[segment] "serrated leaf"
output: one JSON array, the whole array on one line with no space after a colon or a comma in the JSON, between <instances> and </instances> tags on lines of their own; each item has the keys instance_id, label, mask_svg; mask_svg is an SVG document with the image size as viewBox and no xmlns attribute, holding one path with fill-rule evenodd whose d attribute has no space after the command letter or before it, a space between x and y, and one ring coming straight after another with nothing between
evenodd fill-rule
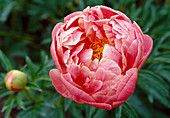
<instances>
[{"instance_id":1,"label":"serrated leaf","mask_svg":"<svg viewBox=\"0 0 170 118\"><path fill-rule=\"evenodd\" d=\"M33 81L35 73L32 60L27 56L26 55L26 60L28 68L29 74L31 78L32 82Z\"/></svg>"},{"instance_id":2,"label":"serrated leaf","mask_svg":"<svg viewBox=\"0 0 170 118\"><path fill-rule=\"evenodd\" d=\"M12 67L8 59L2 51L0 49L0 61L5 70L8 71L12 70Z\"/></svg>"},{"instance_id":3,"label":"serrated leaf","mask_svg":"<svg viewBox=\"0 0 170 118\"><path fill-rule=\"evenodd\" d=\"M19 95L16 95L15 98L19 106L24 110L26 110L25 105L24 107L24 102L20 99Z\"/></svg>"}]
</instances>

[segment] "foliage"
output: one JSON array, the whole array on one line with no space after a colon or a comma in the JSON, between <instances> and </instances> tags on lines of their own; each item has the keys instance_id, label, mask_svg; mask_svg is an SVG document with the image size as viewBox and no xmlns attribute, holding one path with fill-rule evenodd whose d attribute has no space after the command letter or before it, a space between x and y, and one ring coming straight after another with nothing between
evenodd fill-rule
<instances>
[{"instance_id":1,"label":"foliage","mask_svg":"<svg viewBox=\"0 0 170 118\"><path fill-rule=\"evenodd\" d=\"M146 118L160 118L168 118L170 106L170 62L170 13L169 15L170 7L170 3L166 0L120 0L42 0L0 0L0 76L0 98L1 102L0 104L1 112L0 117L6 117L11 116L19 118L36 118L40 117L43 118L47 117L51 118L55 117L60 118L68 117L79 118L103 118L108 117L123 118L130 117L135 118L139 117ZM136 21L141 27L143 31L151 36L154 42L153 51L140 71L135 91L131 97L122 105L110 111L100 109L84 104L79 104L61 96L54 88L48 73L50 69L55 68L55 66L50 56L50 51L49 51L51 40L51 33L52 29L57 22L62 22L65 16L75 11L82 10L88 6L93 6L96 5L105 5L124 12L132 21ZM28 79L28 84L22 91L15 93L7 90L4 84L4 78L6 73L12 69L16 69L26 72Z\"/></svg>"}]
</instances>

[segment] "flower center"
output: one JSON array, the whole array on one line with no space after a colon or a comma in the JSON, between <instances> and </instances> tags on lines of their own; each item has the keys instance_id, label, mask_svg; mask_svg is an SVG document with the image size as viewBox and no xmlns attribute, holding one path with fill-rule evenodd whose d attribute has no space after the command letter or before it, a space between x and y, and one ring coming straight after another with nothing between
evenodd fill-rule
<instances>
[{"instance_id":1,"label":"flower center","mask_svg":"<svg viewBox=\"0 0 170 118\"><path fill-rule=\"evenodd\" d=\"M90 44L89 48L93 49L92 60L94 60L96 58L100 60L102 59L103 55L103 51L105 44L110 44L110 41L109 43L108 39L105 38L101 39L95 38L95 40Z\"/></svg>"}]
</instances>

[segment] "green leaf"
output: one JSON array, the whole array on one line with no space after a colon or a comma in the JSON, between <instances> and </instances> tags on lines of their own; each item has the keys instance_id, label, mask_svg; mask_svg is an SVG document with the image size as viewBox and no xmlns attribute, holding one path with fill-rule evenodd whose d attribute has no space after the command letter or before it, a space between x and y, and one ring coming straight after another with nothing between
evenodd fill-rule
<instances>
[{"instance_id":1,"label":"green leaf","mask_svg":"<svg viewBox=\"0 0 170 118\"><path fill-rule=\"evenodd\" d=\"M86 105L86 118L92 118L94 114L95 113L97 108L89 105Z\"/></svg>"},{"instance_id":2,"label":"green leaf","mask_svg":"<svg viewBox=\"0 0 170 118\"><path fill-rule=\"evenodd\" d=\"M44 44L50 44L52 40L51 38L46 38L48 39L44 39L41 43L42 44L46 45Z\"/></svg>"},{"instance_id":3,"label":"green leaf","mask_svg":"<svg viewBox=\"0 0 170 118\"><path fill-rule=\"evenodd\" d=\"M156 58L152 58L154 59L147 60L146 64L149 63L157 62L160 63L170 64L170 59L168 58L158 57Z\"/></svg>"},{"instance_id":4,"label":"green leaf","mask_svg":"<svg viewBox=\"0 0 170 118\"><path fill-rule=\"evenodd\" d=\"M147 105L145 101L146 101L145 95L144 97L143 94L140 96L140 93L139 95L135 94L137 93L139 89L136 89L135 93L131 95L133 96L132 97L129 97L131 98L127 100L130 105L134 108L139 115L139 117L144 118L151 118L152 114L151 110L152 110L149 106L148 108L148 103ZM138 92L142 93L142 91L141 90Z\"/></svg>"},{"instance_id":5,"label":"green leaf","mask_svg":"<svg viewBox=\"0 0 170 118\"><path fill-rule=\"evenodd\" d=\"M101 4L99 5L102 5L104 4L104 1L102 0L88 0L86 1L85 1L87 5L92 6Z\"/></svg>"},{"instance_id":6,"label":"green leaf","mask_svg":"<svg viewBox=\"0 0 170 118\"><path fill-rule=\"evenodd\" d=\"M9 116L12 110L12 105L13 107L14 99L11 103L11 104L7 110L6 110L5 114L5 118L9 118Z\"/></svg>"},{"instance_id":7,"label":"green leaf","mask_svg":"<svg viewBox=\"0 0 170 118\"><path fill-rule=\"evenodd\" d=\"M67 111L73 101L70 99L65 98L64 101L64 111Z\"/></svg>"},{"instance_id":8,"label":"green leaf","mask_svg":"<svg viewBox=\"0 0 170 118\"><path fill-rule=\"evenodd\" d=\"M20 68L20 71L24 72L27 67L27 64L23 66Z\"/></svg>"},{"instance_id":9,"label":"green leaf","mask_svg":"<svg viewBox=\"0 0 170 118\"><path fill-rule=\"evenodd\" d=\"M122 105L121 105L115 108L115 118L121 118L122 116Z\"/></svg>"},{"instance_id":10,"label":"green leaf","mask_svg":"<svg viewBox=\"0 0 170 118\"><path fill-rule=\"evenodd\" d=\"M34 66L33 68L33 63L29 57L27 56L26 55L26 60L28 67L29 74L31 78L32 82L33 80L35 75Z\"/></svg>"},{"instance_id":11,"label":"green leaf","mask_svg":"<svg viewBox=\"0 0 170 118\"><path fill-rule=\"evenodd\" d=\"M137 82L137 86L138 84L147 94L152 96L165 106L169 108L170 108L170 104L168 99L169 95L169 89L168 85L160 76L155 73L151 72L153 71L145 70L141 70L139 73L139 78Z\"/></svg>"},{"instance_id":12,"label":"green leaf","mask_svg":"<svg viewBox=\"0 0 170 118\"><path fill-rule=\"evenodd\" d=\"M36 81L42 81L42 80L51 82L50 76L48 75L44 75L36 77Z\"/></svg>"},{"instance_id":13,"label":"green leaf","mask_svg":"<svg viewBox=\"0 0 170 118\"><path fill-rule=\"evenodd\" d=\"M0 61L5 70L8 71L12 70L12 67L8 59L2 51L0 49Z\"/></svg>"},{"instance_id":14,"label":"green leaf","mask_svg":"<svg viewBox=\"0 0 170 118\"><path fill-rule=\"evenodd\" d=\"M168 96L169 92L168 90L168 86L164 80L162 80L164 79L160 77L160 76L153 72L149 70L143 70L141 69L139 74L141 75L142 73L142 77L150 81L151 82L157 87L166 93L165 95Z\"/></svg>"},{"instance_id":15,"label":"green leaf","mask_svg":"<svg viewBox=\"0 0 170 118\"><path fill-rule=\"evenodd\" d=\"M42 90L37 84L31 83L27 86L34 90L41 92L42 92Z\"/></svg>"},{"instance_id":16,"label":"green leaf","mask_svg":"<svg viewBox=\"0 0 170 118\"><path fill-rule=\"evenodd\" d=\"M0 84L0 90L2 87L2 89L6 88L5 84Z\"/></svg>"},{"instance_id":17,"label":"green leaf","mask_svg":"<svg viewBox=\"0 0 170 118\"><path fill-rule=\"evenodd\" d=\"M97 112L95 113L93 118L105 118L107 111L108 110L102 109L97 109Z\"/></svg>"},{"instance_id":18,"label":"green leaf","mask_svg":"<svg viewBox=\"0 0 170 118\"><path fill-rule=\"evenodd\" d=\"M13 108L12 107L12 106L15 100L15 94L12 94L8 99L4 106L3 107L1 111L2 112L3 112L7 109ZM7 116L8 114L9 116L10 111L9 109Z\"/></svg>"},{"instance_id":19,"label":"green leaf","mask_svg":"<svg viewBox=\"0 0 170 118\"><path fill-rule=\"evenodd\" d=\"M167 65L162 65L162 67L155 70L156 74L157 74L164 78L170 83L170 72L169 74L170 70L170 66L166 64Z\"/></svg>"},{"instance_id":20,"label":"green leaf","mask_svg":"<svg viewBox=\"0 0 170 118\"><path fill-rule=\"evenodd\" d=\"M153 58L158 58L159 57L166 58L170 58L170 51L168 52L161 52L161 53L154 56Z\"/></svg>"},{"instance_id":21,"label":"green leaf","mask_svg":"<svg viewBox=\"0 0 170 118\"><path fill-rule=\"evenodd\" d=\"M41 51L41 63L38 70L37 71L35 75L36 76L40 74L48 60L48 56L46 55L44 51Z\"/></svg>"},{"instance_id":22,"label":"green leaf","mask_svg":"<svg viewBox=\"0 0 170 118\"><path fill-rule=\"evenodd\" d=\"M4 90L0 92L0 98L4 96L12 94L13 92L8 90Z\"/></svg>"},{"instance_id":23,"label":"green leaf","mask_svg":"<svg viewBox=\"0 0 170 118\"><path fill-rule=\"evenodd\" d=\"M170 37L170 32L165 33L160 39L158 39L154 40L154 42L153 47L154 45L151 55L155 55L158 50L159 47L162 43L167 37ZM151 56L150 55L150 57L151 57Z\"/></svg>"},{"instance_id":24,"label":"green leaf","mask_svg":"<svg viewBox=\"0 0 170 118\"><path fill-rule=\"evenodd\" d=\"M24 110L26 110L25 105L24 107L24 103L20 98L18 94L15 96L15 98L19 106Z\"/></svg>"},{"instance_id":25,"label":"green leaf","mask_svg":"<svg viewBox=\"0 0 170 118\"><path fill-rule=\"evenodd\" d=\"M14 6L15 2L11 2L9 3L4 7L0 13L0 20L1 22L5 22L7 19L12 10L13 6Z\"/></svg>"},{"instance_id":26,"label":"green leaf","mask_svg":"<svg viewBox=\"0 0 170 118\"><path fill-rule=\"evenodd\" d=\"M69 112L73 118L83 118L81 111L76 107L74 106L76 105L71 105L69 111Z\"/></svg>"},{"instance_id":27,"label":"green leaf","mask_svg":"<svg viewBox=\"0 0 170 118\"><path fill-rule=\"evenodd\" d=\"M138 116L134 109L126 102L122 104L123 113L125 113L125 115L129 118L138 118Z\"/></svg>"}]
</instances>

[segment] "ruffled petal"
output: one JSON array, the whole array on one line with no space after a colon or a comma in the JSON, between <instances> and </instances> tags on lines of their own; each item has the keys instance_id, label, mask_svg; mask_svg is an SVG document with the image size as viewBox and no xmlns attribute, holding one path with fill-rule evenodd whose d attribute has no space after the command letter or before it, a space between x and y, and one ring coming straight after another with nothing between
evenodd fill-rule
<instances>
[{"instance_id":1,"label":"ruffled petal","mask_svg":"<svg viewBox=\"0 0 170 118\"><path fill-rule=\"evenodd\" d=\"M103 51L103 58L109 59L115 61L118 65L119 63L120 62L122 57L120 53L115 49L116 48L108 44L106 44Z\"/></svg>"},{"instance_id":2,"label":"ruffled petal","mask_svg":"<svg viewBox=\"0 0 170 118\"><path fill-rule=\"evenodd\" d=\"M80 11L78 11L73 13L69 15L67 15L64 19L64 23L65 23L71 19L71 18L81 14L83 12Z\"/></svg>"},{"instance_id":3,"label":"ruffled petal","mask_svg":"<svg viewBox=\"0 0 170 118\"><path fill-rule=\"evenodd\" d=\"M103 58L100 60L99 67L100 67L106 70L108 70L116 74L116 75L120 75L121 74L121 70L118 64L114 61L107 59Z\"/></svg>"},{"instance_id":4,"label":"ruffled petal","mask_svg":"<svg viewBox=\"0 0 170 118\"><path fill-rule=\"evenodd\" d=\"M92 49L88 49L81 51L79 54L80 62L84 65L89 66L90 65L92 60L91 59L93 51Z\"/></svg>"},{"instance_id":5,"label":"ruffled petal","mask_svg":"<svg viewBox=\"0 0 170 118\"><path fill-rule=\"evenodd\" d=\"M128 49L126 55L127 65L126 70L127 70L133 67L134 64L138 53L138 44L137 40L134 40Z\"/></svg>"},{"instance_id":6,"label":"ruffled petal","mask_svg":"<svg viewBox=\"0 0 170 118\"><path fill-rule=\"evenodd\" d=\"M78 31L76 31L69 36L65 42L63 42L62 46L63 44L63 46L66 45L76 45L81 39L81 35L82 37L83 32L76 30Z\"/></svg>"}]
</instances>

